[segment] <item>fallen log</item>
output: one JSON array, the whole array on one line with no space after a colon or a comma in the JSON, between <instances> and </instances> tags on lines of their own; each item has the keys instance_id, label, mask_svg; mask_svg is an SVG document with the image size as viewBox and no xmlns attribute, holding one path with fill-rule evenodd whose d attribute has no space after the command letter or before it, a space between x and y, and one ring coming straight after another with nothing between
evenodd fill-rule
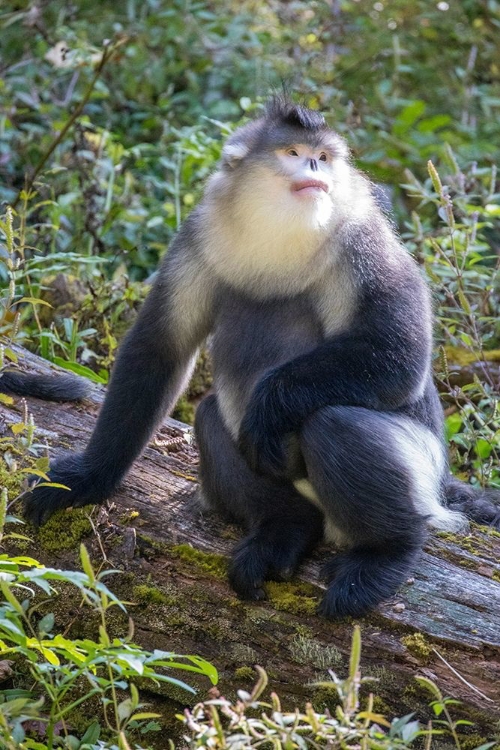
<instances>
[{"instance_id":1,"label":"fallen log","mask_svg":"<svg viewBox=\"0 0 500 750\"><path fill-rule=\"evenodd\" d=\"M147 647L198 654L213 662L219 671L221 693L230 694L252 679L252 665L260 664L269 672L271 688L281 696L285 706L292 708L310 698L319 710L335 702L334 694L311 684L326 677L330 667L343 676L347 668L352 622L327 622L314 613L322 588L319 573L323 559L335 551L325 546L317 550L291 583L269 583L267 602L245 603L236 599L225 578L225 562L241 531L200 510L194 500L197 489L197 455L189 426L167 418L112 500L108 511L93 510L91 533L85 541L94 557L104 556L107 565L124 569L124 576L115 578L121 597L138 605L131 607L138 642ZM376 708L396 716L415 710L425 720L428 697L412 678L419 673L435 681L444 693L462 701L464 715L472 719L481 735L491 738L500 719L500 533L475 525L469 535L437 534L428 542L412 577L396 596L360 621L363 645L363 673L379 679L370 688L377 696ZM51 456L61 449L81 450L90 435L103 394L101 386L93 386L85 402L57 404L27 398L27 408L35 419L37 443L48 443ZM74 565L77 542L65 550L60 542L76 511L68 511L51 523L53 540L43 528L37 538L37 558L52 565ZM57 368L20 348L15 348L22 369L45 374ZM0 405L0 421L5 429L22 420L26 405L17 397L12 405Z\"/></svg>"}]
</instances>

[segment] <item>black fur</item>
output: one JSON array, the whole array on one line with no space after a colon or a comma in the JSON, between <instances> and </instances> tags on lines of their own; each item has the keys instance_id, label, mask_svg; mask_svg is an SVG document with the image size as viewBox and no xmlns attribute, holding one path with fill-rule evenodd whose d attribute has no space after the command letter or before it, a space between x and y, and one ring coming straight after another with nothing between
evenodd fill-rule
<instances>
[{"instance_id":1,"label":"black fur","mask_svg":"<svg viewBox=\"0 0 500 750\"><path fill-rule=\"evenodd\" d=\"M253 392L240 431L240 448L253 469L276 476L283 476L285 457L281 444L283 435L297 430L308 415L327 405L349 405L381 410L401 409L414 401L413 393L429 368L431 348L430 332L426 330L425 309L427 302L422 280L411 264L394 270L392 274L382 277L379 271L377 225L349 238L345 244L353 265L358 265L362 274L358 312L350 330L322 342L310 352L290 359L264 376Z\"/></svg>"},{"instance_id":2,"label":"black fur","mask_svg":"<svg viewBox=\"0 0 500 750\"><path fill-rule=\"evenodd\" d=\"M316 412L306 420L301 431L301 446L310 480L328 513L341 535L352 544L353 530L357 529L352 549L338 555L326 565L324 572L329 588L321 606L322 613L328 617L357 616L363 614L394 593L409 575L426 535L426 519L415 510L412 500L413 492L407 466L399 456L388 436L387 422L390 417L383 413L354 407L326 407Z\"/></svg>"},{"instance_id":3,"label":"black fur","mask_svg":"<svg viewBox=\"0 0 500 750\"><path fill-rule=\"evenodd\" d=\"M169 298L168 281L163 278L158 281L143 305L138 319L122 343L113 371L107 395L90 440L84 452L58 458L50 466L50 480L70 487L70 491L41 486L25 496L25 516L37 525L43 523L58 509L102 502L112 494L135 458L139 455L165 411L172 408L181 390L194 346L190 341L188 351L183 351L176 340L175 325L169 330ZM168 262L175 265L176 258L174 252ZM159 313L160 308L163 314L164 331Z\"/></svg>"},{"instance_id":4,"label":"black fur","mask_svg":"<svg viewBox=\"0 0 500 750\"><path fill-rule=\"evenodd\" d=\"M447 504L451 509L459 511L463 513L470 519L480 524L489 525L500 530L500 513L499 494L498 490L488 489L484 489L480 490L464 483L451 476L447 478L444 490Z\"/></svg>"},{"instance_id":5,"label":"black fur","mask_svg":"<svg viewBox=\"0 0 500 750\"><path fill-rule=\"evenodd\" d=\"M0 391L52 401L75 401L85 398L89 391L89 385L84 379L66 375L43 376L11 370L6 370L0 374Z\"/></svg>"},{"instance_id":6,"label":"black fur","mask_svg":"<svg viewBox=\"0 0 500 750\"><path fill-rule=\"evenodd\" d=\"M268 123L271 121L279 127L288 126L299 128L306 131L324 131L327 127L325 118L321 113L293 103L285 97L276 96L271 99L266 108L266 118Z\"/></svg>"}]
</instances>

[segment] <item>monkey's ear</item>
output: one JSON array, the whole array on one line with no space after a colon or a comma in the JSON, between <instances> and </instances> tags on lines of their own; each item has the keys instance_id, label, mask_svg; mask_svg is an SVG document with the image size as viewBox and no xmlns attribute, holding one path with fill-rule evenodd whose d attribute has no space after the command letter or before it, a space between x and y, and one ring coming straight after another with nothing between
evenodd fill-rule
<instances>
[{"instance_id":1,"label":"monkey's ear","mask_svg":"<svg viewBox=\"0 0 500 750\"><path fill-rule=\"evenodd\" d=\"M255 144L260 133L262 122L257 120L239 128L232 134L223 147L221 157L223 165L233 168L245 158L250 152Z\"/></svg>"},{"instance_id":2,"label":"monkey's ear","mask_svg":"<svg viewBox=\"0 0 500 750\"><path fill-rule=\"evenodd\" d=\"M223 148L222 153L222 158L223 164L233 168L243 159L248 155L250 149L247 144L241 143L235 143L227 142Z\"/></svg>"}]
</instances>

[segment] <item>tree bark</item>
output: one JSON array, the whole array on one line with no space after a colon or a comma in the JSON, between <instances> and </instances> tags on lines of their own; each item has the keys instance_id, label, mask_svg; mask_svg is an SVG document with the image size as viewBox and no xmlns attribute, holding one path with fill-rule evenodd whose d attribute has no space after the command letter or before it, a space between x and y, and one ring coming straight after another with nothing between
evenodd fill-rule
<instances>
[{"instance_id":1,"label":"tree bark","mask_svg":"<svg viewBox=\"0 0 500 750\"><path fill-rule=\"evenodd\" d=\"M330 666L341 676L346 675L353 622L328 622L314 614L315 599L321 596L320 568L323 560L336 552L324 544L301 569L294 583L269 585L270 601L254 604L237 601L224 576L224 563L241 531L199 510L194 500L197 488L197 455L189 427L167 418L112 500L108 511L93 511L94 536L87 542L96 556L104 553L110 566L120 567L126 571L122 584L116 579L129 601L139 598L139 605L131 610L136 625L136 640L149 647L198 654L212 661L220 672L220 691L228 695L237 687L248 687L251 665L258 663L269 672L271 686L291 709L309 699L321 710L330 700L325 691L311 686L312 682L325 679ZM468 536L434 535L426 546L412 577L396 596L361 621L363 648L363 673L379 679L370 686L388 715L401 715L415 709L423 719L428 698L412 678L422 673L436 682L443 692L463 702L463 712L476 723L477 730L489 738L500 716L500 534L476 525ZM93 427L104 389L93 385L90 397L80 404L55 404L27 398L28 409L35 419L37 443L48 442L51 457L61 448L79 450L84 446ZM15 346L22 369L43 373L59 369ZM23 420L24 404L17 397L13 405L0 405L0 414L6 427ZM43 550L43 544L36 552L49 565L68 564L67 553ZM147 596L148 587L159 592L157 603ZM72 511L68 511L58 523L70 524Z\"/></svg>"}]
</instances>

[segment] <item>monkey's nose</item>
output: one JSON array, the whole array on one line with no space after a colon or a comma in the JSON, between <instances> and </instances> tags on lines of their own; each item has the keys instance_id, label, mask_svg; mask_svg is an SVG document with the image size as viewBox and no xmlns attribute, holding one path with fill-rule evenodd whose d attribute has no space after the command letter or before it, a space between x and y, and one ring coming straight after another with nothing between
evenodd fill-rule
<instances>
[{"instance_id":1,"label":"monkey's nose","mask_svg":"<svg viewBox=\"0 0 500 750\"><path fill-rule=\"evenodd\" d=\"M310 167L312 172L318 171L318 167L317 162L315 159L310 159Z\"/></svg>"}]
</instances>

